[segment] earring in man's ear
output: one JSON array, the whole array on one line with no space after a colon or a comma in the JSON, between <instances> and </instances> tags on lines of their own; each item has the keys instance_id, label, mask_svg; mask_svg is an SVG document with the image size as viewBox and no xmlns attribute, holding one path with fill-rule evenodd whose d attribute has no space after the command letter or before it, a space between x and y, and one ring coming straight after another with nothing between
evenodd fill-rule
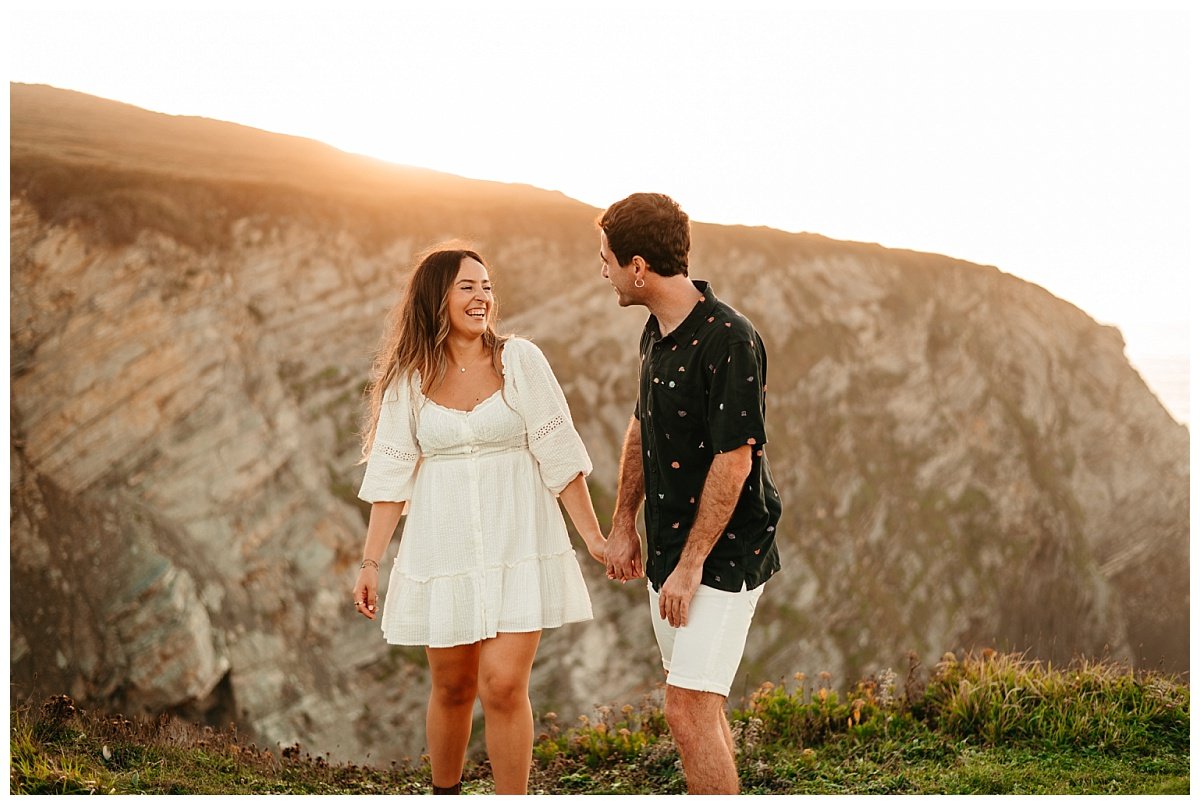
<instances>
[{"instance_id":1,"label":"earring in man's ear","mask_svg":"<svg viewBox=\"0 0 1200 805\"><path fill-rule=\"evenodd\" d=\"M645 283L644 279L637 278L633 284L635 288L640 288L644 287Z\"/></svg>"}]
</instances>

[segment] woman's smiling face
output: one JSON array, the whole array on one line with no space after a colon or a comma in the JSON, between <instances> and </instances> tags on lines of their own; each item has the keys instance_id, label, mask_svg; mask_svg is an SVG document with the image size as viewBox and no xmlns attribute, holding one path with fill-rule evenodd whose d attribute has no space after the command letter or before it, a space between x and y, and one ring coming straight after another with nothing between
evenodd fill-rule
<instances>
[{"instance_id":1,"label":"woman's smiling face","mask_svg":"<svg viewBox=\"0 0 1200 805\"><path fill-rule=\"evenodd\" d=\"M474 259L467 257L461 261L458 273L448 293L447 308L451 331L454 335L470 337L481 337L486 330L491 320L494 303L491 283L486 267Z\"/></svg>"}]
</instances>

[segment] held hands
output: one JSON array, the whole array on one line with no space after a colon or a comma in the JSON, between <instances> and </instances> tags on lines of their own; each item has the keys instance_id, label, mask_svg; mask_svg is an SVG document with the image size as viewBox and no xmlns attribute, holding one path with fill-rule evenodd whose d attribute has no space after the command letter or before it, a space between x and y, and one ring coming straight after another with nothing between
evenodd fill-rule
<instances>
[{"instance_id":1,"label":"held hands","mask_svg":"<svg viewBox=\"0 0 1200 805\"><path fill-rule=\"evenodd\" d=\"M598 531L597 536L587 543L588 551L591 557L604 566L606 563L605 557L608 541Z\"/></svg>"},{"instance_id":2,"label":"held hands","mask_svg":"<svg viewBox=\"0 0 1200 805\"><path fill-rule=\"evenodd\" d=\"M686 568L681 563L666 579L659 594L659 615L675 628L686 626L691 601L702 580L703 565L697 566L694 570Z\"/></svg>"},{"instance_id":3,"label":"held hands","mask_svg":"<svg viewBox=\"0 0 1200 805\"><path fill-rule=\"evenodd\" d=\"M354 603L356 611L371 620L375 619L377 607L378 568L365 567L360 570L354 590Z\"/></svg>"},{"instance_id":4,"label":"held hands","mask_svg":"<svg viewBox=\"0 0 1200 805\"><path fill-rule=\"evenodd\" d=\"M603 560L606 566L608 579L624 582L641 577L643 573L643 565L640 536L634 526L624 527L614 526L607 541Z\"/></svg>"}]
</instances>

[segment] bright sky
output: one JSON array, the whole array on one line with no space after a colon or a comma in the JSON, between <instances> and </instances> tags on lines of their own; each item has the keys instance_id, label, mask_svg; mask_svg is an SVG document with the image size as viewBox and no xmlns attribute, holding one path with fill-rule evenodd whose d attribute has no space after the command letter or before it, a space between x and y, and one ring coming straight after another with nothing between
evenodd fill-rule
<instances>
[{"instance_id":1,"label":"bright sky","mask_svg":"<svg viewBox=\"0 0 1200 805\"><path fill-rule=\"evenodd\" d=\"M163 112L206 116L321 140L346 150L472 177L534 184L602 207L636 190L657 190L674 196L695 220L758 225L947 254L1000 268L1038 283L1124 332L1133 362L1181 358L1189 353L1189 53L1193 29L1185 3L886 3L726 2L409 2L251 2L79 2L8 0L10 80L74 89Z\"/></svg>"}]
</instances>

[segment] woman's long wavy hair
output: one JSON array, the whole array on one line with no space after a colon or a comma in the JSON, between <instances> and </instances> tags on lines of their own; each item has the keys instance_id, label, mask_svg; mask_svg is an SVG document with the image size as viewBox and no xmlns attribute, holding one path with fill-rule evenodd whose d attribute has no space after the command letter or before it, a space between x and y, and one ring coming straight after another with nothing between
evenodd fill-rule
<instances>
[{"instance_id":1,"label":"woman's long wavy hair","mask_svg":"<svg viewBox=\"0 0 1200 805\"><path fill-rule=\"evenodd\" d=\"M362 461L366 460L374 441L384 393L397 382L410 382L414 372L420 374L422 394L426 394L442 382L449 364L445 346L451 329L447 306L449 292L459 271L462 260L468 257L488 267L482 257L471 248L453 242L435 246L419 255L406 291L389 314L386 327L373 363L371 381L364 392L368 402L362 426ZM505 338L497 335L494 329L499 304L493 297L483 338L485 346L491 350L493 367L498 374L503 374L500 354Z\"/></svg>"}]
</instances>

